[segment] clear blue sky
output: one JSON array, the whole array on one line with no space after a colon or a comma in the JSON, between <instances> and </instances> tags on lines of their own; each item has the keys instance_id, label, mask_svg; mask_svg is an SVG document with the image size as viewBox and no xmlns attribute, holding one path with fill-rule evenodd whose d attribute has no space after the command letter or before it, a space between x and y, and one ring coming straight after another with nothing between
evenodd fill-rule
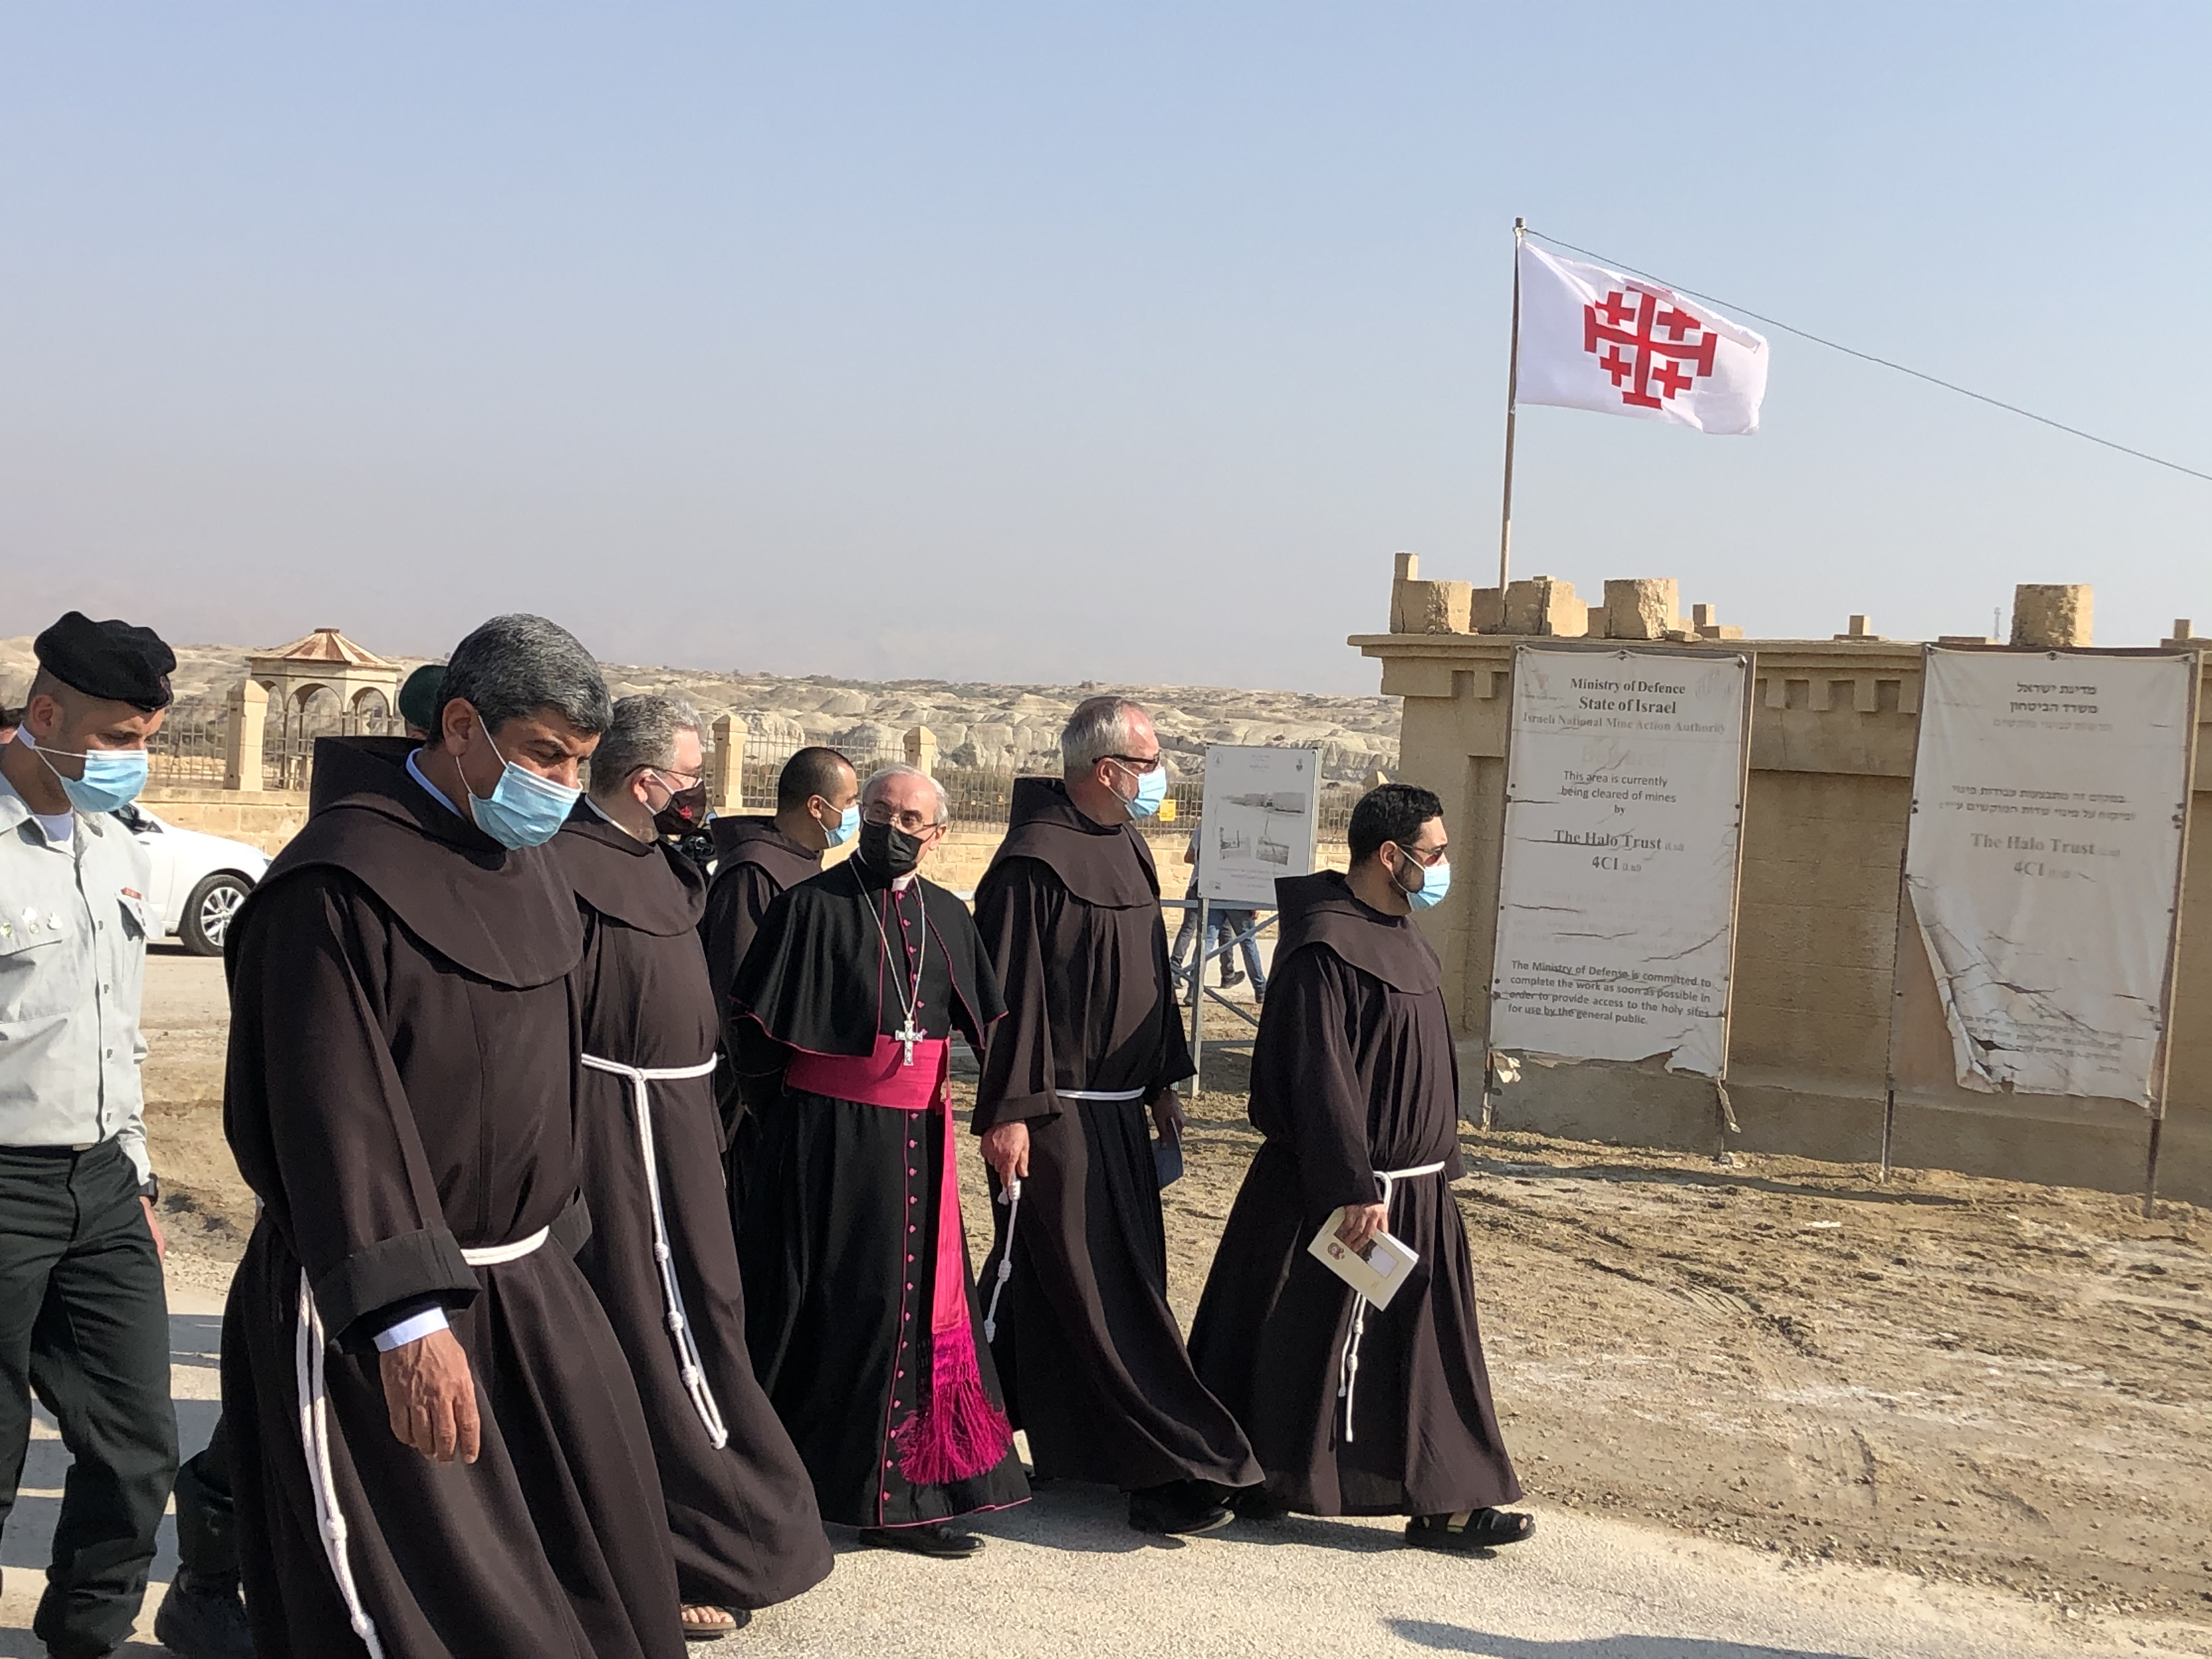
<instances>
[{"instance_id":1,"label":"clear blue sky","mask_svg":"<svg viewBox=\"0 0 2212 1659\"><path fill-rule=\"evenodd\" d=\"M388 651L434 653L494 610L544 611L609 659L779 672L1373 689L1344 635L1383 625L1391 553L1419 550L1426 574L1484 579L1494 567L1512 216L1668 276L2212 471L2211 7L1225 4L0 4L0 635L32 631L67 605L151 620L179 639L270 644L328 622ZM1860 611L1893 635L1982 630L2019 580L2094 580L2100 644L2154 643L2179 613L2212 630L2212 489L1776 336L1765 431L1736 440L1558 410L1523 412L1516 569L1574 580L1668 574L1756 634L1827 635Z\"/></svg>"}]
</instances>

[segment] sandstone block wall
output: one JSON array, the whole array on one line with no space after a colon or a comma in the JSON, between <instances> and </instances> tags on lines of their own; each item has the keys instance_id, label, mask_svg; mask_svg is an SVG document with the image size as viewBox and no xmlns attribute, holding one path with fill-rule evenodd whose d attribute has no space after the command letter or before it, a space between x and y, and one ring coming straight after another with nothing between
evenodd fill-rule
<instances>
[{"instance_id":1,"label":"sandstone block wall","mask_svg":"<svg viewBox=\"0 0 2212 1659\"><path fill-rule=\"evenodd\" d=\"M1731 1145L1856 1162L1880 1156L1901 872L1918 724L1923 659L1917 644L1877 638L1862 619L1852 633L1826 641L1747 641L1755 678L1731 1036L1730 1091L1741 1131ZM1423 919L1444 963L1446 998L1466 1048L1462 1076L1474 1088L1486 1039L1515 639L1493 635L1358 635L1350 642L1382 665L1382 691L1403 697L1400 779L1433 787L1445 801L1455 849L1454 898ZM2143 1181L2149 1121L2138 1109L2090 1103L2055 1104L1996 1097L1984 1108L1899 1105L1893 1149L1897 1163L2133 1193ZM2168 1196L2212 1204L2212 732L2201 740L2181 935L2160 1191ZM1538 1065L1496 1099L1498 1122L1603 1139L1711 1150L1719 1139L1711 1085L1645 1066ZM2068 589L2032 628L2087 626L2087 599ZM1711 640L1717 625L1708 608L1677 640ZM1610 593L1645 617L1652 593ZM2014 612L2039 615L2027 589Z\"/></svg>"},{"instance_id":2,"label":"sandstone block wall","mask_svg":"<svg viewBox=\"0 0 2212 1659\"><path fill-rule=\"evenodd\" d=\"M307 815L307 792L301 790L236 791L162 786L158 782L146 790L141 799L161 820L179 827L242 842L272 857L295 834Z\"/></svg>"}]
</instances>

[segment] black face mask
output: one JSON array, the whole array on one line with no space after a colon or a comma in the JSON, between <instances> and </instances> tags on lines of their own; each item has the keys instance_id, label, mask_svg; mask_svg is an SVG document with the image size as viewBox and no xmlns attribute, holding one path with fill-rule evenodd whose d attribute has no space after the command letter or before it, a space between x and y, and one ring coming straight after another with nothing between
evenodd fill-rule
<instances>
[{"instance_id":1,"label":"black face mask","mask_svg":"<svg viewBox=\"0 0 2212 1659\"><path fill-rule=\"evenodd\" d=\"M703 782L690 788L672 793L667 803L653 817L654 828L661 836L678 838L696 832L707 817L707 793Z\"/></svg>"},{"instance_id":2,"label":"black face mask","mask_svg":"<svg viewBox=\"0 0 2212 1659\"><path fill-rule=\"evenodd\" d=\"M864 821L859 832L858 854L874 871L894 878L909 874L917 867L926 845L921 839L891 824Z\"/></svg>"}]
</instances>

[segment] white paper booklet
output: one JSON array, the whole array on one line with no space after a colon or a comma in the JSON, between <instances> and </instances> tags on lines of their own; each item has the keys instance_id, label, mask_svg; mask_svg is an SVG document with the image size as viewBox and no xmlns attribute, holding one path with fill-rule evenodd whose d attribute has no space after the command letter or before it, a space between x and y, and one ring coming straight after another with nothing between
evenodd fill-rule
<instances>
[{"instance_id":1,"label":"white paper booklet","mask_svg":"<svg viewBox=\"0 0 2212 1659\"><path fill-rule=\"evenodd\" d=\"M1419 1259L1419 1254L1386 1231L1378 1233L1363 1249L1355 1251L1337 1236L1346 1213L1342 1207L1332 1212L1307 1248L1312 1255L1376 1307L1386 1309Z\"/></svg>"}]
</instances>

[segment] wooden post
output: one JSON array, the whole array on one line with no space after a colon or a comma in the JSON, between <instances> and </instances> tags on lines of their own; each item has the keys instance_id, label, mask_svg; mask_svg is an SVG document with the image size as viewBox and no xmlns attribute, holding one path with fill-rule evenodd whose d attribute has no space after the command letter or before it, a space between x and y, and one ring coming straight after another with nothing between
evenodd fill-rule
<instances>
[{"instance_id":1,"label":"wooden post","mask_svg":"<svg viewBox=\"0 0 2212 1659\"><path fill-rule=\"evenodd\" d=\"M2176 1018L2174 993L2179 965L2181 908L2185 890L2205 659L2192 652L2185 729L2187 735L2178 815L2180 826L2174 901L2169 914L2169 944L2160 999L2161 1027L2155 1069L2156 1109L2150 1123L2142 1213L2146 1219L2154 1216L2156 1184L2163 1119L2166 1115L2170 1077L2172 1036Z\"/></svg>"},{"instance_id":2,"label":"wooden post","mask_svg":"<svg viewBox=\"0 0 2212 1659\"><path fill-rule=\"evenodd\" d=\"M266 690L249 678L238 683L228 694L224 789L245 792L260 792L264 789L263 756L268 697Z\"/></svg>"},{"instance_id":3,"label":"wooden post","mask_svg":"<svg viewBox=\"0 0 2212 1659\"><path fill-rule=\"evenodd\" d=\"M1506 416L1498 584L1501 603L1509 585L1510 520L1516 425L1518 337L1521 307L1520 251L1525 234L1525 219L1516 216L1514 232L1515 244L1508 404Z\"/></svg>"}]
</instances>

